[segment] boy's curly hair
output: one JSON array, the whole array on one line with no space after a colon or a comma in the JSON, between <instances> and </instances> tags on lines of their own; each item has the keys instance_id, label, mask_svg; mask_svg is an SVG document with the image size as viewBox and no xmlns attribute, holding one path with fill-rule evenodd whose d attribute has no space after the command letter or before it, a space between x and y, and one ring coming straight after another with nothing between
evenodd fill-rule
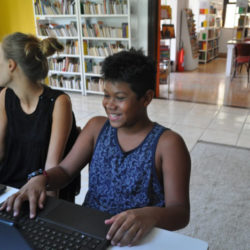
<instances>
[{"instance_id":1,"label":"boy's curly hair","mask_svg":"<svg viewBox=\"0 0 250 250\"><path fill-rule=\"evenodd\" d=\"M107 57L104 61L102 65L102 73L105 80L113 82L124 82L129 84L131 89L136 93L138 98L142 97L146 92L148 90L154 90L156 77L156 67L155 63L153 59L149 57L144 55L141 49L140 50L136 50L133 48L128 51L119 52L111 56Z\"/></svg>"}]
</instances>

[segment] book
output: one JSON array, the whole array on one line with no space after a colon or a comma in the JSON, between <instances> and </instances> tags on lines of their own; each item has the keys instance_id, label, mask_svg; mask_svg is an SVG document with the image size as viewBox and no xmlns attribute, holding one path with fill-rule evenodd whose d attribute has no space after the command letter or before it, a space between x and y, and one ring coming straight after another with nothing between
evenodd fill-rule
<instances>
[{"instance_id":1,"label":"book","mask_svg":"<svg viewBox=\"0 0 250 250\"><path fill-rule=\"evenodd\" d=\"M162 39L175 38L175 36L174 25L172 24L162 24L161 37Z\"/></svg>"},{"instance_id":2,"label":"book","mask_svg":"<svg viewBox=\"0 0 250 250\"><path fill-rule=\"evenodd\" d=\"M161 19L171 19L172 17L172 11L170 6L168 5L162 5L161 8Z\"/></svg>"}]
</instances>

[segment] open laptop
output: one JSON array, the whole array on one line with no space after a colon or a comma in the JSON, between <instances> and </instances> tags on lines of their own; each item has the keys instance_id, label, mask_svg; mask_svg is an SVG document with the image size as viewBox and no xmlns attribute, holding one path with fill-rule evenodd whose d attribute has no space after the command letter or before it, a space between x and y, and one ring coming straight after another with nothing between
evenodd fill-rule
<instances>
[{"instance_id":1,"label":"open laptop","mask_svg":"<svg viewBox=\"0 0 250 250\"><path fill-rule=\"evenodd\" d=\"M84 207L59 199L47 197L45 208L43 210L39 210L35 219L29 219L28 203L17 218L12 217L12 214L8 213L5 211L0 211L0 249L20 249L24 250L29 249L79 249L83 250L94 249L100 250L102 249L106 249L110 242L106 240L106 235L110 227L104 224L105 219L110 218L110 214L93 209Z\"/></svg>"}]
</instances>

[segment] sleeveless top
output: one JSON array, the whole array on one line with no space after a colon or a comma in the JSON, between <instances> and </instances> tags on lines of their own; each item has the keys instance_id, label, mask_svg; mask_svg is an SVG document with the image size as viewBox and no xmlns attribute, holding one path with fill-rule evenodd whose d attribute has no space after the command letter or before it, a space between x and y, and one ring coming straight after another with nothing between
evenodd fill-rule
<instances>
[{"instance_id":1,"label":"sleeveless top","mask_svg":"<svg viewBox=\"0 0 250 250\"><path fill-rule=\"evenodd\" d=\"M50 140L52 121L52 115L56 98L65 92L52 89L44 85L44 90L40 97L35 111L31 114L27 114L22 110L19 99L12 90L8 88L6 91L5 102L5 106L7 117L7 128L5 140L5 152L3 161L0 164L0 183L19 188L26 183L28 174L40 168L44 169ZM73 123L68 141L65 149L64 156L68 153L77 138L78 133L75 121L74 115L72 112L73 118Z\"/></svg>"},{"instance_id":2,"label":"sleeveless top","mask_svg":"<svg viewBox=\"0 0 250 250\"><path fill-rule=\"evenodd\" d=\"M160 183L156 173L155 164L155 152L158 141L161 135L166 129L166 128L156 123L144 140L139 146L132 150L127 152L123 152L119 144L117 134L117 129L112 127L107 119L98 137L97 141L91 161L89 169L89 188L83 205L87 207L95 208L99 210L108 212L111 214L116 214L129 209L150 206L157 206L161 207L165 205L164 200L164 192L162 184Z\"/></svg>"}]
</instances>

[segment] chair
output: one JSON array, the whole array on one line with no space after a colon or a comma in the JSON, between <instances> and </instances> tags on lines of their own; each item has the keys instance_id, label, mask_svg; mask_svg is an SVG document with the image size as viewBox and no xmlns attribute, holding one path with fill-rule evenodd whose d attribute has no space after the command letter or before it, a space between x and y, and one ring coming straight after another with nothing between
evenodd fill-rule
<instances>
[{"instance_id":1,"label":"chair","mask_svg":"<svg viewBox=\"0 0 250 250\"><path fill-rule=\"evenodd\" d=\"M64 188L60 190L59 194L59 198L68 201L75 203L75 196L79 194L80 193L81 183L81 176L79 173L79 175L74 178L76 179L72 179L74 180Z\"/></svg>"},{"instance_id":2,"label":"chair","mask_svg":"<svg viewBox=\"0 0 250 250\"><path fill-rule=\"evenodd\" d=\"M249 81L250 62L250 43L237 43L235 47L235 55L234 64L234 68L233 79L236 75L236 71L238 67L240 67L239 72L241 72L243 64L244 65L245 65L247 70L248 78L248 83Z\"/></svg>"},{"instance_id":3,"label":"chair","mask_svg":"<svg viewBox=\"0 0 250 250\"><path fill-rule=\"evenodd\" d=\"M81 185L81 174L79 173L68 185L59 191L59 198L68 201L75 203L75 196L76 196L80 193ZM73 142L75 142L75 141L80 133L81 132L81 128L79 127L77 127L77 131L75 139ZM66 151L67 153L70 149L71 148L66 149ZM73 119L75 120L75 116Z\"/></svg>"}]
</instances>

